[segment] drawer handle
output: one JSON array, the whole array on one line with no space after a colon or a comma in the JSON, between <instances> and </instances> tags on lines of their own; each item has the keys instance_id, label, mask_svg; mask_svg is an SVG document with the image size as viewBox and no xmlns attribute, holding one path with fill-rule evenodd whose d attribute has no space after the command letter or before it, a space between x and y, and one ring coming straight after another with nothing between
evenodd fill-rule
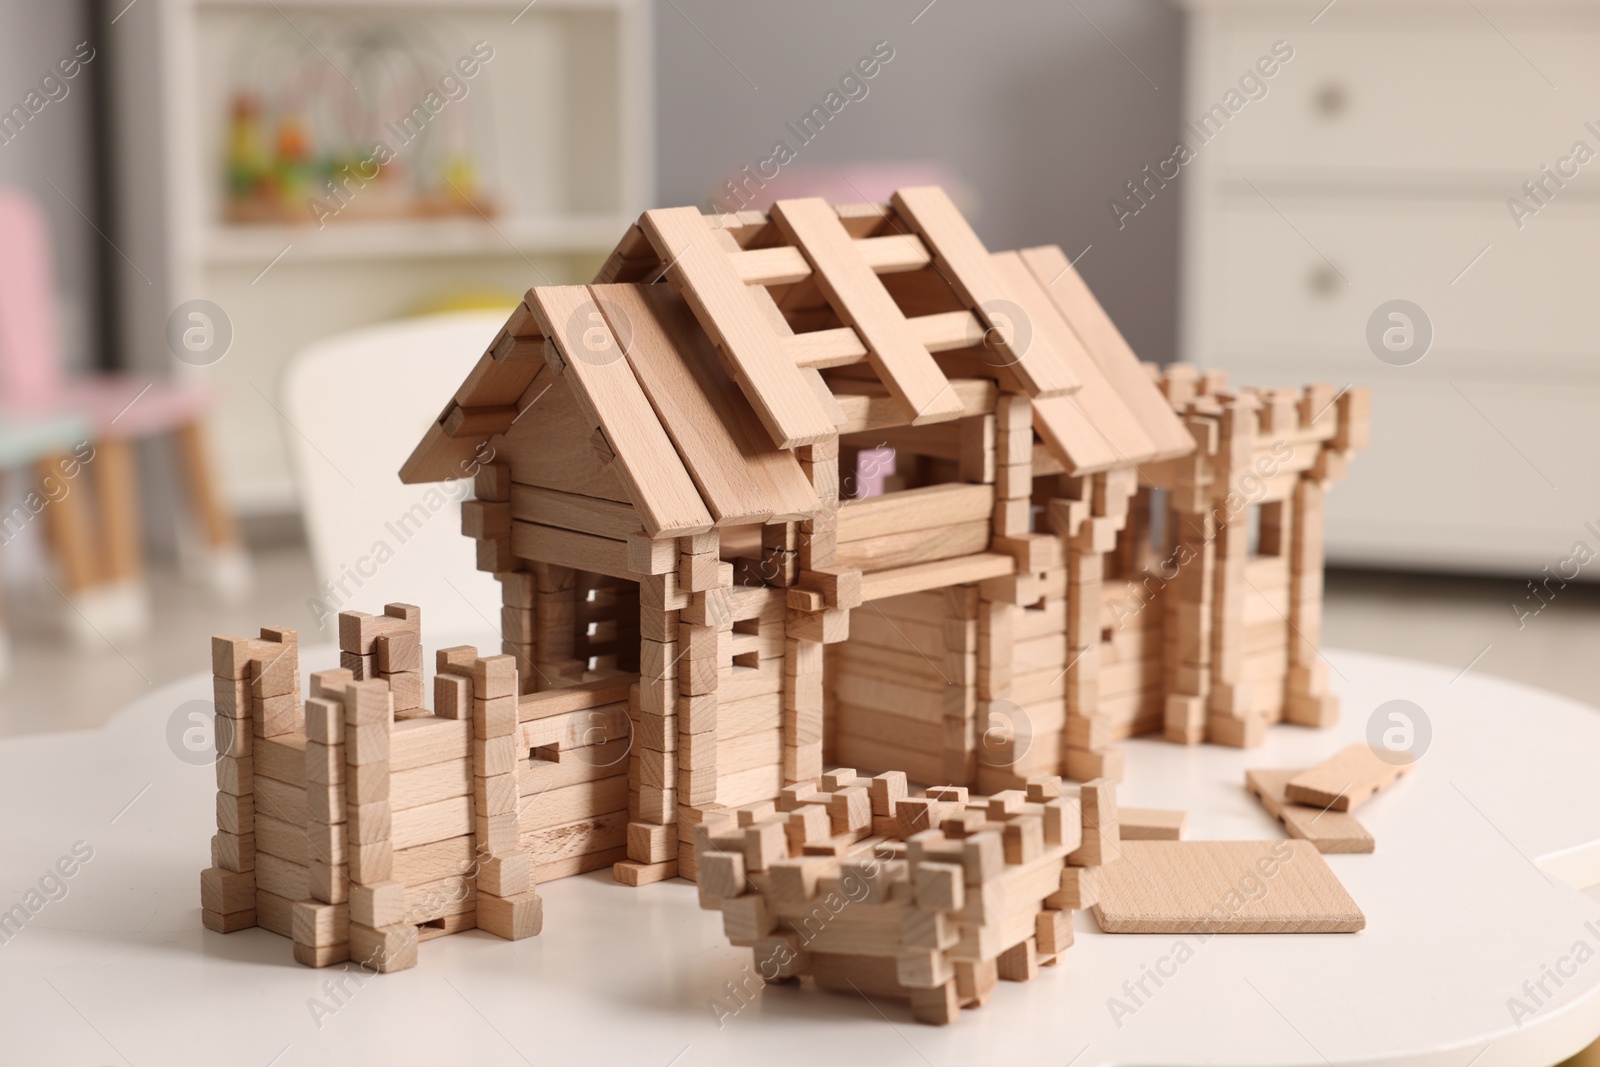
<instances>
[{"instance_id":1,"label":"drawer handle","mask_svg":"<svg viewBox=\"0 0 1600 1067\"><path fill-rule=\"evenodd\" d=\"M1308 281L1308 286L1312 294L1321 298L1328 298L1337 294L1343 286L1343 280L1333 267L1324 262L1313 267L1309 274Z\"/></svg>"},{"instance_id":2,"label":"drawer handle","mask_svg":"<svg viewBox=\"0 0 1600 1067\"><path fill-rule=\"evenodd\" d=\"M1313 98L1314 110L1322 117L1329 120L1341 117L1349 108L1349 96L1344 87L1337 83L1329 82L1321 85L1315 90Z\"/></svg>"}]
</instances>

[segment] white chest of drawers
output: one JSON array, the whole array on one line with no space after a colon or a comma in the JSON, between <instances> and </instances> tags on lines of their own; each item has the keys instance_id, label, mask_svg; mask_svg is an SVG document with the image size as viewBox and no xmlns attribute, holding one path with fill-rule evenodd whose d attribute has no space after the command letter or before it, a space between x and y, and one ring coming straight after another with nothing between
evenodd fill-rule
<instances>
[{"instance_id":1,"label":"white chest of drawers","mask_svg":"<svg viewBox=\"0 0 1600 1067\"><path fill-rule=\"evenodd\" d=\"M1253 3L1191 0L1185 118L1193 121L1222 104L1227 121L1203 144L1192 124L1182 131L1195 156L1180 172L1185 207L1181 355L1205 367L1226 367L1239 382L1277 386L1317 380L1370 386L1374 393L1373 446L1329 500L1328 555L1335 562L1495 571L1533 578L1583 541L1600 554L1600 484L1600 63L1600 5L1572 3L1416 2ZM1368 341L1368 323L1379 306L1398 298L1414 302L1431 322L1432 345L1420 360L1401 367L1378 359ZM1281 41L1293 57L1235 97L1227 95Z\"/></svg>"}]
</instances>

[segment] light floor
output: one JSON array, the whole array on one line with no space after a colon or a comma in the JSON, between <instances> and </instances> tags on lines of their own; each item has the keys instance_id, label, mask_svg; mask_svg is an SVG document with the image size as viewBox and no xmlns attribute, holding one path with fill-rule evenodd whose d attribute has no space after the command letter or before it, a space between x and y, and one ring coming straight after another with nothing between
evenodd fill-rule
<instances>
[{"instance_id":1,"label":"light floor","mask_svg":"<svg viewBox=\"0 0 1600 1067\"><path fill-rule=\"evenodd\" d=\"M257 590L244 605L220 606L203 590L183 584L172 573L158 570L151 581L156 624L145 638L71 651L61 641L59 615L67 606L48 586L35 594L15 593L7 608L12 636L12 675L0 688L0 736L95 727L154 686L209 669L209 635L222 632L253 634L262 624L297 627L308 645L319 640L306 600L313 585L309 557L298 546L256 552ZM1518 581L1334 571L1328 575L1323 644L1332 647L1376 651L1507 677L1600 706L1600 587L1570 586L1556 594L1538 615L1519 620L1512 603L1528 608L1526 587Z\"/></svg>"}]
</instances>

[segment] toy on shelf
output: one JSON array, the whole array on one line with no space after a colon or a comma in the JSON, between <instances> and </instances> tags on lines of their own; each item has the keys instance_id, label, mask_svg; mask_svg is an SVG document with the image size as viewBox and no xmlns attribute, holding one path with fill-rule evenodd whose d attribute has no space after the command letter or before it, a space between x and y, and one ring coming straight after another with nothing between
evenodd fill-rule
<instances>
[{"instance_id":1,"label":"toy on shelf","mask_svg":"<svg viewBox=\"0 0 1600 1067\"><path fill-rule=\"evenodd\" d=\"M260 35L250 33L251 51L230 99L222 141L226 221L233 223L284 223L325 225L335 221L493 216L496 206L482 182L476 122L487 88L477 77L494 52L481 42L459 58L449 55L413 20L381 24L355 17L308 23L309 38L283 28L279 19L268 19Z\"/></svg>"}]
</instances>

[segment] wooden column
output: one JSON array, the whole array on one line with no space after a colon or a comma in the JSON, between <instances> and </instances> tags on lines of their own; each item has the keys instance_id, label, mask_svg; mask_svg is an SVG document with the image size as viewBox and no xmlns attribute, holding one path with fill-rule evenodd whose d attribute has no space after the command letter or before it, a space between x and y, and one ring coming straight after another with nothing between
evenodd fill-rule
<instances>
[{"instance_id":1,"label":"wooden column","mask_svg":"<svg viewBox=\"0 0 1600 1067\"><path fill-rule=\"evenodd\" d=\"M344 739L349 888L349 949L351 957L365 968L385 972L416 966L418 931L406 922L406 892L404 884L393 877L392 811L388 791L390 744L394 718L393 698L387 683L377 680L351 682L344 697Z\"/></svg>"},{"instance_id":2,"label":"wooden column","mask_svg":"<svg viewBox=\"0 0 1600 1067\"><path fill-rule=\"evenodd\" d=\"M1212 487L1212 506L1218 517L1212 619L1211 690L1207 705L1207 737L1214 742L1237 747L1252 747L1265 741L1265 718L1254 708L1251 687L1242 680L1245 598L1251 594L1247 580L1250 503L1242 491L1241 480L1250 467L1256 430L1257 399L1249 393L1225 400L1219 427L1220 434L1218 462Z\"/></svg>"}]
</instances>

